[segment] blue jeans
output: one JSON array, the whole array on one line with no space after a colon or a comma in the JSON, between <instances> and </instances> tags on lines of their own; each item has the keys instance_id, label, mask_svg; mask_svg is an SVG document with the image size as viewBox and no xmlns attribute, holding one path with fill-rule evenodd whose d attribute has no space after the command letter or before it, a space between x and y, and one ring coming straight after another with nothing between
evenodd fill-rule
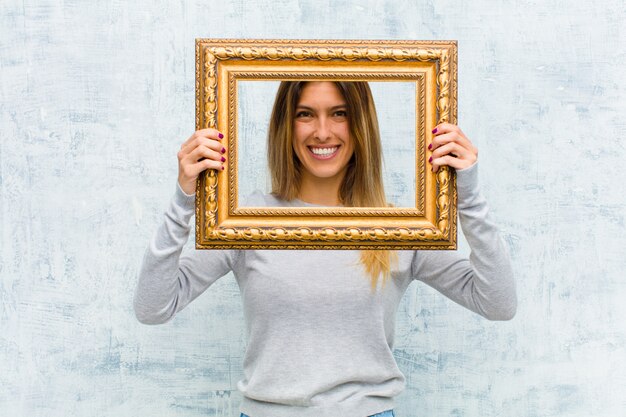
<instances>
[{"instance_id":1,"label":"blue jeans","mask_svg":"<svg viewBox=\"0 0 626 417\"><path fill-rule=\"evenodd\" d=\"M393 410L389 410L369 416L370 417L395 417L395 415L393 412ZM241 413L240 417L250 417L245 414Z\"/></svg>"}]
</instances>

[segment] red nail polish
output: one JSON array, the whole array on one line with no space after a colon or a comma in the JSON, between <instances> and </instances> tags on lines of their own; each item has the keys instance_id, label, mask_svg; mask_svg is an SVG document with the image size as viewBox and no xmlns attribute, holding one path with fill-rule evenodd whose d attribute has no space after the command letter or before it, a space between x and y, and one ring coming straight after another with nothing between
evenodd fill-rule
<instances>
[{"instance_id":1,"label":"red nail polish","mask_svg":"<svg viewBox=\"0 0 626 417\"><path fill-rule=\"evenodd\" d=\"M221 166L221 170L223 171L224 170L224 166Z\"/></svg>"},{"instance_id":2,"label":"red nail polish","mask_svg":"<svg viewBox=\"0 0 626 417\"><path fill-rule=\"evenodd\" d=\"M226 160L223 156L221 159L222 162L225 162Z\"/></svg>"},{"instance_id":3,"label":"red nail polish","mask_svg":"<svg viewBox=\"0 0 626 417\"><path fill-rule=\"evenodd\" d=\"M429 144L428 149L431 150L432 148L432 144Z\"/></svg>"},{"instance_id":4,"label":"red nail polish","mask_svg":"<svg viewBox=\"0 0 626 417\"><path fill-rule=\"evenodd\" d=\"M225 136L221 133L218 134L220 135L218 135L220 139L223 139L224 137Z\"/></svg>"},{"instance_id":5,"label":"red nail polish","mask_svg":"<svg viewBox=\"0 0 626 417\"><path fill-rule=\"evenodd\" d=\"M432 157L430 157L428 161L430 163L432 163Z\"/></svg>"},{"instance_id":6,"label":"red nail polish","mask_svg":"<svg viewBox=\"0 0 626 417\"><path fill-rule=\"evenodd\" d=\"M432 130L433 135L434 134L437 133L438 129L436 128Z\"/></svg>"},{"instance_id":7,"label":"red nail polish","mask_svg":"<svg viewBox=\"0 0 626 417\"><path fill-rule=\"evenodd\" d=\"M221 150L221 153L225 153L226 151L225 147L224 149L223 147Z\"/></svg>"}]
</instances>

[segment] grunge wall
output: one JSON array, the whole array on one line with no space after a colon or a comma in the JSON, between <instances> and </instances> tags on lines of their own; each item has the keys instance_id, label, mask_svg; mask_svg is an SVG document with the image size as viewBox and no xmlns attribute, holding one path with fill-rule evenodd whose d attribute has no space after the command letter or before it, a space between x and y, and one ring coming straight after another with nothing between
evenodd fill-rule
<instances>
[{"instance_id":1,"label":"grunge wall","mask_svg":"<svg viewBox=\"0 0 626 417\"><path fill-rule=\"evenodd\" d=\"M175 152L194 129L194 37L252 38L457 39L459 47L459 124L479 149L481 185L509 247L517 277L520 304L514 321L492 324L455 305L423 285L412 284L399 310L395 356L407 377L408 389L398 400L398 417L481 416L623 416L626 409L626 229L625 225L626 41L626 5L620 0L594 2L540 1L331 1L261 0L112 2L8 0L0 5L0 416L236 416L239 399L235 385L241 374L244 339L240 297L232 276L226 276L169 324L153 327L137 323L130 303L142 254L174 190L177 168Z\"/></svg>"}]
</instances>

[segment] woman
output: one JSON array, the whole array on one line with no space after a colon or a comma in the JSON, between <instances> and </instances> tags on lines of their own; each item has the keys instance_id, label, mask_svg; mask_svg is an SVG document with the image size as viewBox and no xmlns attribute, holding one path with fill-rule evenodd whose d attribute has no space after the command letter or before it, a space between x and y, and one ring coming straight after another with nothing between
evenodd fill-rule
<instances>
[{"instance_id":1,"label":"woman","mask_svg":"<svg viewBox=\"0 0 626 417\"><path fill-rule=\"evenodd\" d=\"M470 259L463 259L454 251L200 251L181 252L190 231L189 221L194 211L195 178L205 169L222 169L225 162L221 133L212 129L197 130L180 148L178 188L164 222L146 252L135 297L135 311L140 322L155 324L167 321L227 272L233 271L242 294L248 342L244 362L244 379L237 384L244 397L241 407L242 416L258 417L329 416L392 416L393 398L404 389L404 379L392 355L396 310L408 285L415 279L425 282L460 304L492 320L512 319L516 308L515 288L506 252L495 228L487 216L487 205L477 189L477 150L457 126L442 123L434 128L429 160L434 171L445 165L456 168L460 222L472 250ZM385 206L380 170L381 148L374 105L367 83L343 82L283 82L278 91L271 120L268 148L273 190L272 195L253 194L252 205L277 206Z\"/></svg>"}]
</instances>

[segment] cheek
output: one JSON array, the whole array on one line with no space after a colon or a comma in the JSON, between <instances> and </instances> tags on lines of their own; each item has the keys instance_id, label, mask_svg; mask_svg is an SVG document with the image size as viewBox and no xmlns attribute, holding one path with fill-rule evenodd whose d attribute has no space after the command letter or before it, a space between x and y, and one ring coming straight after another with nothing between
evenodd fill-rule
<instances>
[{"instance_id":1,"label":"cheek","mask_svg":"<svg viewBox=\"0 0 626 417\"><path fill-rule=\"evenodd\" d=\"M298 124L297 123L294 127L293 131L294 139L294 145L296 145L300 143L303 139L304 134L302 126Z\"/></svg>"},{"instance_id":2,"label":"cheek","mask_svg":"<svg viewBox=\"0 0 626 417\"><path fill-rule=\"evenodd\" d=\"M352 143L350 135L349 126L347 123L343 123L339 128L339 132L338 130L339 135L347 144L351 144Z\"/></svg>"},{"instance_id":3,"label":"cheek","mask_svg":"<svg viewBox=\"0 0 626 417\"><path fill-rule=\"evenodd\" d=\"M306 128L306 127L301 126L294 128L293 135L293 147L296 149L300 149L305 147L305 144L308 136L308 132Z\"/></svg>"},{"instance_id":4,"label":"cheek","mask_svg":"<svg viewBox=\"0 0 626 417\"><path fill-rule=\"evenodd\" d=\"M293 125L293 132L295 136L299 136L300 137L305 138L310 135L312 130L313 130L313 126L311 123L304 121L295 121Z\"/></svg>"}]
</instances>

